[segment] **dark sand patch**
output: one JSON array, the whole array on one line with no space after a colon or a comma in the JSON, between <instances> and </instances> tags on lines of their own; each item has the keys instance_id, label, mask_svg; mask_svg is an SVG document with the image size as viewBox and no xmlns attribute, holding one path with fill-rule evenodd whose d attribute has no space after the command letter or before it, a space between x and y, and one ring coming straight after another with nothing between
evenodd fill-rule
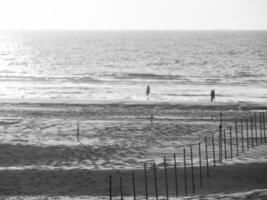
<instances>
[{"instance_id":1,"label":"dark sand patch","mask_svg":"<svg viewBox=\"0 0 267 200\"><path fill-rule=\"evenodd\" d=\"M108 195L108 175L112 174L113 178L113 191L114 195L119 195L119 177L123 177L123 191L126 196L132 196L132 184L130 176L131 171L127 170L120 171L108 170L34 170L6 170L4 171L0 171L0 193L3 195L53 195L90 195L88 196ZM195 180L196 188L196 192L200 194L240 192L255 189L267 188L267 163L263 163L259 164L255 163L253 164L239 164L227 166L219 166L211 169L211 178L204 178L204 187L200 188L198 177ZM135 170L136 190L138 195L144 195L144 179L143 170ZM158 169L158 186L159 194L163 196L165 195L164 169ZM173 167L168 169L169 190L171 195L175 195L174 180L174 171ZM151 167L147 172L148 175L149 195L155 196L153 173ZM178 169L178 177L179 191L180 195L184 195L184 182L183 169ZM191 187L190 168L188 168L188 190L190 194L192 192ZM197 175L199 168L194 168Z\"/></svg>"}]
</instances>

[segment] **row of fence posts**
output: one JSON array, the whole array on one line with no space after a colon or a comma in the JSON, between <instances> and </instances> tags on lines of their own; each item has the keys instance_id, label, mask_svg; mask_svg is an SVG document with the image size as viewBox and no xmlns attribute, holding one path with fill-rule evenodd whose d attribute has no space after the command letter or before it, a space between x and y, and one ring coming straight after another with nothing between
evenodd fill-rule
<instances>
[{"instance_id":1,"label":"row of fence posts","mask_svg":"<svg viewBox=\"0 0 267 200\"><path fill-rule=\"evenodd\" d=\"M245 119L240 119L240 121L235 121L234 125L235 131L235 142L236 156L239 156L241 152L244 153L245 149L250 150L248 149L253 148L256 146L267 142L266 137L266 130L265 123L266 125L265 117L265 113L259 113L258 118L256 113L254 113L254 115L249 118ZM219 144L221 145L221 149L224 148L224 157L225 159L229 158L227 148L230 144L230 158L234 158L234 151L233 153L234 145L234 139L232 133L233 128L230 126L223 130L222 140L221 141L225 144ZM219 151L219 157L223 158L223 151ZM214 156L214 166L215 164L215 158ZM229 144L228 145L227 140L229 140ZM238 124L240 128L238 130ZM213 144L213 150L214 148L214 142ZM214 150L213 152L213 153L215 157ZM245 125L245 130L244 127L244 123ZM258 132L259 130L259 134L258 136ZM229 135L228 137L227 139L227 135ZM258 121L256 120L259 119Z\"/></svg>"},{"instance_id":2,"label":"row of fence posts","mask_svg":"<svg viewBox=\"0 0 267 200\"><path fill-rule=\"evenodd\" d=\"M236 157L240 155L240 147L239 143L241 139L241 148L243 154L245 151L245 145L247 149L253 148L260 144L266 143L266 128L265 113L259 113L258 118L256 113L251 117L245 119L235 120L234 124L235 132ZM233 130L232 126L228 126L223 129L222 118L222 112L220 118L218 145L218 160L216 160L215 138L213 133L211 134L212 154L212 162L214 167L216 167L217 163L222 163L223 159L223 151L224 153L224 159L232 158L234 157L233 146L234 145ZM210 177L210 164L208 144L208 139L206 136L204 139L205 153L205 166L203 165L202 156L202 143L200 142L197 144L198 148L198 168L199 172L196 175L193 159L193 145L190 145L190 150L191 186L192 194L196 193L196 182L195 177L199 175L199 185L201 189L204 186L203 179L205 177ZM186 197L189 193L189 179L187 156L186 148L183 148L183 156L184 194ZM112 200L113 196L120 196L121 200L124 199L123 185L123 181L121 175L119 178L119 191L120 195L113 193L113 178L111 174L109 177L109 194L110 200ZM175 196L178 197L181 193L178 187L178 178L177 155L175 152L173 155L174 184L175 190ZM170 195L167 168L167 160L165 156L163 159L164 172L165 192L165 196L167 200L168 200ZM156 200L160 199L159 198L159 189L157 173L157 167L154 161L152 165L154 184L154 193ZM148 200L149 196L148 185L147 167L147 163L144 161L143 171L144 169L144 191L145 199ZM132 195L134 200L136 200L137 195L136 192L136 186L135 171L131 172L132 191ZM246 138L244 138L244 125L245 123ZM229 152L227 148L230 148L230 157L228 154ZM257 129L259 124L259 130ZM203 173L205 170L205 176ZM239 136L241 133L241 138Z\"/></svg>"}]
</instances>

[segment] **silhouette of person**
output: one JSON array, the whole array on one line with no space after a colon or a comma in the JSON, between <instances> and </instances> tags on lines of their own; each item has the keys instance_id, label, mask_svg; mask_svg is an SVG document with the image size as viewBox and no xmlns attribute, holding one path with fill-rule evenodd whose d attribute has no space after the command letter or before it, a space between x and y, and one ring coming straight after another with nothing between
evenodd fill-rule
<instances>
[{"instance_id":1,"label":"silhouette of person","mask_svg":"<svg viewBox=\"0 0 267 200\"><path fill-rule=\"evenodd\" d=\"M213 88L210 93L211 101L212 102L216 101L215 100L215 90Z\"/></svg>"},{"instance_id":2,"label":"silhouette of person","mask_svg":"<svg viewBox=\"0 0 267 200\"><path fill-rule=\"evenodd\" d=\"M149 100L150 90L150 86L148 85L146 89L147 100Z\"/></svg>"}]
</instances>

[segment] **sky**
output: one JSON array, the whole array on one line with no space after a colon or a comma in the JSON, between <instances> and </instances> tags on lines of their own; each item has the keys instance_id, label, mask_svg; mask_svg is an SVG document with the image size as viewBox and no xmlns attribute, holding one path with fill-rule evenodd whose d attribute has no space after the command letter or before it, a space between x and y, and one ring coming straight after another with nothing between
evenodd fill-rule
<instances>
[{"instance_id":1,"label":"sky","mask_svg":"<svg viewBox=\"0 0 267 200\"><path fill-rule=\"evenodd\" d=\"M99 30L130 30L134 29L147 30L153 30L157 29L162 30L201 30L234 29L257 30L262 29L267 30L267 0L0 0L0 30L13 30L38 29L45 30L50 29L63 30L67 29L74 30L80 29Z\"/></svg>"}]
</instances>

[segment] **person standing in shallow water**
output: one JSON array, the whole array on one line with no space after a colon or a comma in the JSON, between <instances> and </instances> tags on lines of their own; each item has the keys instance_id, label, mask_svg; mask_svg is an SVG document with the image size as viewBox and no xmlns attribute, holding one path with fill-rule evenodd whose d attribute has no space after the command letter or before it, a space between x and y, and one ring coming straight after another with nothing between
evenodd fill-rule
<instances>
[{"instance_id":1,"label":"person standing in shallow water","mask_svg":"<svg viewBox=\"0 0 267 200\"><path fill-rule=\"evenodd\" d=\"M146 89L147 100L149 100L150 90L150 86L148 85Z\"/></svg>"},{"instance_id":2,"label":"person standing in shallow water","mask_svg":"<svg viewBox=\"0 0 267 200\"><path fill-rule=\"evenodd\" d=\"M211 100L211 102L214 102L215 100L215 91L216 90L212 89L210 94Z\"/></svg>"}]
</instances>

